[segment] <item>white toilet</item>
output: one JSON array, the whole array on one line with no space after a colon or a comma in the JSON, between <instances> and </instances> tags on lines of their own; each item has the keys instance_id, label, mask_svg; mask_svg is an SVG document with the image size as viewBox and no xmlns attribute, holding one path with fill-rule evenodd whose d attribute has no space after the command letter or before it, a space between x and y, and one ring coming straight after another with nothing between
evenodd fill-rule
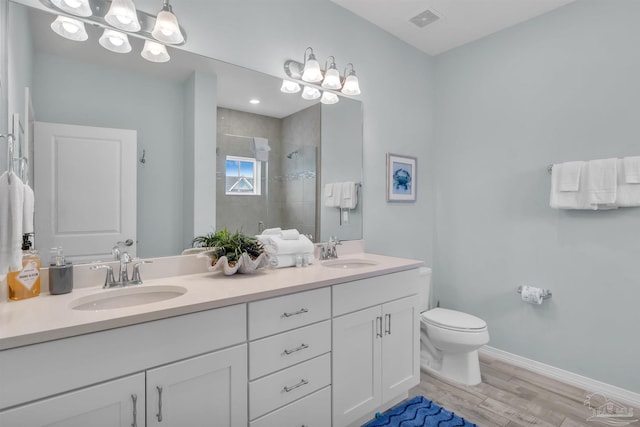
<instances>
[{"instance_id":1,"label":"white toilet","mask_svg":"<svg viewBox=\"0 0 640 427\"><path fill-rule=\"evenodd\" d=\"M478 349L489 342L489 335L486 322L479 318L466 313L442 308L435 308L428 311L431 280L431 269L424 268L421 273L426 279L420 294L421 326L421 368L435 375L467 385L476 385L480 383L481 379L478 355Z\"/></svg>"}]
</instances>

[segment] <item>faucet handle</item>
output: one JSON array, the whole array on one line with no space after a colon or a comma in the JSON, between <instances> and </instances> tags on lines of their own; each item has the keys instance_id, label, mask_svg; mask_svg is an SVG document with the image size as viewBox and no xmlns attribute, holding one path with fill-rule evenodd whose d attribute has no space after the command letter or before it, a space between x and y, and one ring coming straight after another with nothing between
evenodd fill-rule
<instances>
[{"instance_id":1,"label":"faucet handle","mask_svg":"<svg viewBox=\"0 0 640 427\"><path fill-rule=\"evenodd\" d=\"M133 266L133 271L132 275L131 284L139 284L143 283L140 274L140 265L153 263L153 261L148 260L144 260L142 261L136 262Z\"/></svg>"},{"instance_id":2,"label":"faucet handle","mask_svg":"<svg viewBox=\"0 0 640 427\"><path fill-rule=\"evenodd\" d=\"M107 288L111 287L116 283L115 280L113 273L113 269L111 266L107 265L94 265L89 268L92 270L97 270L106 269L107 271L103 288Z\"/></svg>"}]
</instances>

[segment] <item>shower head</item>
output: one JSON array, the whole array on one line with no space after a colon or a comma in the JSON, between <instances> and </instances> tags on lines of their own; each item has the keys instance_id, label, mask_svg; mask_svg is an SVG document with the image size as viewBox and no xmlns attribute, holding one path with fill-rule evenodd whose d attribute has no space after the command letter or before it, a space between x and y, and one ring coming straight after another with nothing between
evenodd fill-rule
<instances>
[{"instance_id":1,"label":"shower head","mask_svg":"<svg viewBox=\"0 0 640 427\"><path fill-rule=\"evenodd\" d=\"M295 150L293 151L286 156L288 159L292 159L293 157L298 155L299 153L299 151L297 150Z\"/></svg>"}]
</instances>

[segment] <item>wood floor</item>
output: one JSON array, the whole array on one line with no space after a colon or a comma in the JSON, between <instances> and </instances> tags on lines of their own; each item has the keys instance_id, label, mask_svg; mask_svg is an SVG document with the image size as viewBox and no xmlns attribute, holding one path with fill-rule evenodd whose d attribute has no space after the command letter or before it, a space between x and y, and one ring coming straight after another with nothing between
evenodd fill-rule
<instances>
[{"instance_id":1,"label":"wood floor","mask_svg":"<svg viewBox=\"0 0 640 427\"><path fill-rule=\"evenodd\" d=\"M482 355L480 359L482 378L482 384L472 387L460 385L442 380L423 372L420 384L410 391L410 397L422 395L464 418L482 427L499 426L515 427L519 426L568 427L585 426L598 427L606 424L587 420L592 411L583 403L589 393L584 390L559 382L529 371ZM630 427L640 426L639 422L630 424ZM640 410L634 409L634 415L640 415Z\"/></svg>"}]
</instances>

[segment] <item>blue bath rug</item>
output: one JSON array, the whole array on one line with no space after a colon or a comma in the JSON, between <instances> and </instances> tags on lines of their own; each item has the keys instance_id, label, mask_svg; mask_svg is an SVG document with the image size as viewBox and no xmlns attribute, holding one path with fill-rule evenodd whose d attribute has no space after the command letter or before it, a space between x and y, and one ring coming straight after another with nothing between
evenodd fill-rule
<instances>
[{"instance_id":1,"label":"blue bath rug","mask_svg":"<svg viewBox=\"0 0 640 427\"><path fill-rule=\"evenodd\" d=\"M477 425L469 422L422 396L417 396L410 400L402 403L395 407L380 415L377 415L375 419L364 425L363 427L452 427L477 427Z\"/></svg>"}]
</instances>

